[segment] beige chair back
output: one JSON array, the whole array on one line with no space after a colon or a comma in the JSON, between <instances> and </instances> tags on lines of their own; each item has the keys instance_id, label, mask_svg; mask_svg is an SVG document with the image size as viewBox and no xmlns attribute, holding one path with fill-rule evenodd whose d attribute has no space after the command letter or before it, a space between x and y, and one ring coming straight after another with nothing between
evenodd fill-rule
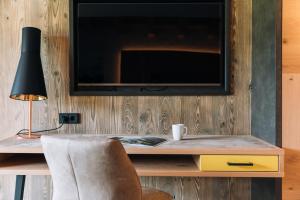
<instances>
[{"instance_id":1,"label":"beige chair back","mask_svg":"<svg viewBox=\"0 0 300 200\"><path fill-rule=\"evenodd\" d=\"M86 136L70 135L68 136L42 136L41 139L44 153L52 176L53 184L53 200L142 200L142 191L138 176L121 143L116 141L97 136Z\"/></svg>"}]
</instances>

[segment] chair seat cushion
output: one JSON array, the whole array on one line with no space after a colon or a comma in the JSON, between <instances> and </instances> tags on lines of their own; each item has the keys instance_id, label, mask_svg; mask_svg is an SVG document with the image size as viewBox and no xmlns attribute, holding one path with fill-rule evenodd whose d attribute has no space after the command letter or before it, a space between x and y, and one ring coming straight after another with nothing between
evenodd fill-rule
<instances>
[{"instance_id":1,"label":"chair seat cushion","mask_svg":"<svg viewBox=\"0 0 300 200\"><path fill-rule=\"evenodd\" d=\"M171 195L165 192L155 189L151 188L147 188L143 187L142 190L143 195L142 196L142 200L171 200L173 199Z\"/></svg>"}]
</instances>

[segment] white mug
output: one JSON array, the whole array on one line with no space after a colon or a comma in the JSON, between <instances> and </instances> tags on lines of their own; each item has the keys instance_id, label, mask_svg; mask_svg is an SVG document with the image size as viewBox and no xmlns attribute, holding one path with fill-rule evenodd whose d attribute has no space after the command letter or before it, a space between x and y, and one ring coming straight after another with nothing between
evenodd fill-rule
<instances>
[{"instance_id":1,"label":"white mug","mask_svg":"<svg viewBox=\"0 0 300 200\"><path fill-rule=\"evenodd\" d=\"M181 140L185 134L186 136L187 134L187 128L188 127L184 126L184 124L174 124L172 125L172 129L173 139L176 140Z\"/></svg>"}]
</instances>

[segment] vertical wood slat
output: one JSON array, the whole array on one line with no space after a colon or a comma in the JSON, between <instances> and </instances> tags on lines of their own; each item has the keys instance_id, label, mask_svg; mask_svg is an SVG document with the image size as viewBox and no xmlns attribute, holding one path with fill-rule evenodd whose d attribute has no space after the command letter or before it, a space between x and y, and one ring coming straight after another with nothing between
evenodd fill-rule
<instances>
[{"instance_id":1,"label":"vertical wood slat","mask_svg":"<svg viewBox=\"0 0 300 200\"><path fill-rule=\"evenodd\" d=\"M154 135L171 134L171 123L185 123L188 127L190 134L250 134L250 97L249 88L251 65L251 0L232 0L233 19L232 32L232 63L234 82L234 94L230 96L201 96L197 97L189 96L167 97L169 96L151 97L69 97L69 75L68 71L69 63L68 53L69 25L68 0L42 0L38 1L34 0L0 0L0 77L4 82L3 89L0 90L0 106L4 108L5 114L10 120L5 120L0 128L3 137L13 135L15 131L26 126L27 105L22 102L10 101L8 96L15 72L19 53L19 39L21 27L27 25L38 26L43 32L41 53L49 100L34 104L34 125L38 128L56 127L58 112L82 112L82 124L65 126L58 133L95 133L100 134L104 133ZM250 179L210 178L174 178L142 177L142 184L162 189L173 194L177 200L220 199L250 199ZM43 177L28 177L25 192L25 199L32 200L51 199L51 178ZM0 176L0 195L11 200L14 181L14 177L8 176ZM7 21L6 16L11 17Z\"/></svg>"},{"instance_id":2,"label":"vertical wood slat","mask_svg":"<svg viewBox=\"0 0 300 200\"><path fill-rule=\"evenodd\" d=\"M282 139L283 147L285 150L285 176L283 180L282 187L282 194L283 200L295 200L299 199L300 195L300 188L299 183L300 175L298 172L300 168L300 147L299 143L300 139L299 132L300 125L299 121L300 113L299 105L300 93L300 75L297 71L297 73L284 73L282 81L283 81L283 98L282 102L283 118L283 135Z\"/></svg>"},{"instance_id":3,"label":"vertical wood slat","mask_svg":"<svg viewBox=\"0 0 300 200\"><path fill-rule=\"evenodd\" d=\"M299 12L300 6L300 1L296 0L285 0L283 1L282 30L282 46L283 72L286 73L300 73L300 58L299 54L300 50L300 16Z\"/></svg>"},{"instance_id":4,"label":"vertical wood slat","mask_svg":"<svg viewBox=\"0 0 300 200\"><path fill-rule=\"evenodd\" d=\"M283 0L283 14L282 35L283 39L282 48L282 66L283 64L282 88L282 145L285 150L285 176L282 182L282 200L297 200L300 196L300 188L298 183L300 178L300 174L294 172L298 172L300 168L300 152L299 123L300 111L299 107L300 91L300 28L300 16L299 12L300 6L300 1L296 0Z\"/></svg>"}]
</instances>

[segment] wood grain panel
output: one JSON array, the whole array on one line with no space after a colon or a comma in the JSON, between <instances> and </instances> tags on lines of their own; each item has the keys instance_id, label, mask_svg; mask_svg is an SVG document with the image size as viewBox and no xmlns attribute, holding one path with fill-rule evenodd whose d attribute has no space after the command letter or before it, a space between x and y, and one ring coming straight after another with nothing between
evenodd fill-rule
<instances>
[{"instance_id":1,"label":"wood grain panel","mask_svg":"<svg viewBox=\"0 0 300 200\"><path fill-rule=\"evenodd\" d=\"M283 190L282 195L284 200L300 200L300 188L299 184L300 176L299 169L300 171L300 134L299 136L300 125L299 121L300 115L299 99L300 99L300 73L284 73L283 76L283 131L283 135L282 140L285 151L285 176L283 180L282 189Z\"/></svg>"},{"instance_id":2,"label":"wood grain panel","mask_svg":"<svg viewBox=\"0 0 300 200\"><path fill-rule=\"evenodd\" d=\"M300 90L300 12L299 14L300 6L300 1L296 0L283 0L283 41L282 48L283 74L282 107L283 130L282 137L283 146L285 149L286 154L285 163L285 177L282 182L282 194L283 200L300 200L300 189L299 184L300 176L299 172L300 166L299 162L300 160L300 153L299 120L300 114L299 110Z\"/></svg>"},{"instance_id":3,"label":"wood grain panel","mask_svg":"<svg viewBox=\"0 0 300 200\"><path fill-rule=\"evenodd\" d=\"M2 80L0 92L0 106L4 119L0 125L1 138L14 135L17 130L25 127L27 123L27 103L15 101L8 98L15 73L18 60L20 41L20 31L23 26L28 25L36 26L43 30L41 53L49 100L34 104L34 125L37 129L57 126L57 118L58 112L82 112L82 124L65 126L58 133L136 134L147 135L170 134L172 123L184 123L188 126L189 134L221 134L228 135L233 134L237 135L250 133L250 98L249 85L251 77L251 27L252 23L251 0L232 0L232 54L233 82L234 94L230 96L207 96L195 97L191 96L179 97L69 97L69 76L68 69L69 61L68 57L69 53L68 45L69 31L68 21L69 17L68 6L68 0L0 0L0 79ZM211 178L162 178L150 177L143 179L143 184L163 189L175 195L177 199L186 200L209 199L250 199L249 179ZM49 177L30 177L26 183L25 199L36 200L49 199L51 195L51 181ZM14 178L10 177L0 177L0 194L6 199L12 199ZM10 187L6 185L10 182Z\"/></svg>"},{"instance_id":4,"label":"wood grain panel","mask_svg":"<svg viewBox=\"0 0 300 200\"><path fill-rule=\"evenodd\" d=\"M300 73L300 12L299 14L300 6L300 1L298 0L284 0L283 3L283 12L282 33L283 41L282 48L283 68L283 72L286 73Z\"/></svg>"}]
</instances>

